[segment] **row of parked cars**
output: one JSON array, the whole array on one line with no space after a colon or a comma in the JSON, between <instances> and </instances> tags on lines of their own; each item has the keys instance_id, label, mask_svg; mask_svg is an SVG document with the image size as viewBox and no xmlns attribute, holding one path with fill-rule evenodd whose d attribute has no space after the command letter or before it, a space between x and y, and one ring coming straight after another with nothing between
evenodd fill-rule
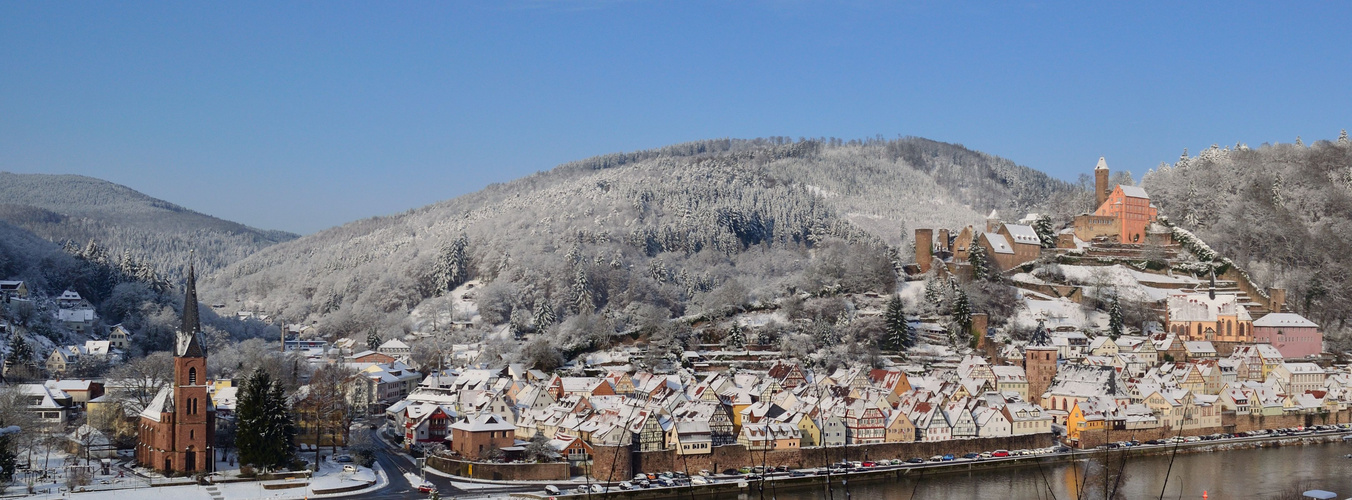
<instances>
[{"instance_id":1,"label":"row of parked cars","mask_svg":"<svg viewBox=\"0 0 1352 500\"><path fill-rule=\"evenodd\" d=\"M1298 427L1275 429L1264 429L1234 433L1220 433L1198 436L1177 436L1160 439L1154 439L1143 442L1135 440L1114 442L1099 446L1099 448L1116 449L1144 445L1163 445L1181 443L1190 443L1248 437L1279 436L1295 436L1306 435L1318 432L1352 431L1352 424L1330 424L1305 427Z\"/></svg>"}]
</instances>

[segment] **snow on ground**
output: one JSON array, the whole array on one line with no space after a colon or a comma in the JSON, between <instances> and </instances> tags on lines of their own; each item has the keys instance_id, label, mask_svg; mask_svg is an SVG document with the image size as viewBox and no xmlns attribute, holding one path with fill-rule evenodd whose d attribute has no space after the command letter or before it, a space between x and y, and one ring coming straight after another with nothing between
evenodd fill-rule
<instances>
[{"instance_id":1,"label":"snow on ground","mask_svg":"<svg viewBox=\"0 0 1352 500\"><path fill-rule=\"evenodd\" d=\"M921 303L924 296L925 280L917 281L902 281L898 283L896 291L905 303L912 306Z\"/></svg>"},{"instance_id":2,"label":"snow on ground","mask_svg":"<svg viewBox=\"0 0 1352 500\"><path fill-rule=\"evenodd\" d=\"M1187 277L1156 274L1143 272L1119 264L1110 266L1090 266L1062 265L1058 267L1069 282L1083 286L1086 295L1097 295L1100 287L1109 292L1115 292L1118 296L1128 300L1155 302L1164 300L1172 292L1181 287L1197 286L1197 280ZM1015 275L1016 280L1025 275ZM1166 288L1155 287L1150 285L1159 285ZM1026 279L1022 281L1034 282Z\"/></svg>"},{"instance_id":3,"label":"snow on ground","mask_svg":"<svg viewBox=\"0 0 1352 500\"><path fill-rule=\"evenodd\" d=\"M1108 320L1107 314L1097 311L1086 312L1079 304L1064 298L1059 298L1048 300L1034 300L1027 296L1033 294L1020 290L1020 296L1026 307L1020 308L1012 320L1013 324L1020 328L1030 329L1035 328L1040 320L1045 321L1045 326L1050 329L1066 326L1078 329L1091 328L1105 328Z\"/></svg>"},{"instance_id":4,"label":"snow on ground","mask_svg":"<svg viewBox=\"0 0 1352 500\"><path fill-rule=\"evenodd\" d=\"M222 483L211 485L186 484L182 485L150 487L150 482L183 481L185 478L167 479L161 478L149 479L129 475L120 482L111 481L108 485L101 484L100 477L95 477L95 483L88 487L91 491L67 493L49 487L33 498L70 498L91 500L116 496L149 500L177 500L294 499L350 497L358 498L365 492L375 491L389 484L388 476L376 464L374 469L356 466L356 472L345 472L342 464L324 459L319 470L305 487L269 490L264 488L264 484L285 483L289 481L254 481ZM351 492L330 494L315 494L316 490L327 490L366 483L375 481L370 487ZM225 477L238 476L238 468L222 472ZM18 491L19 486L10 491Z\"/></svg>"},{"instance_id":5,"label":"snow on ground","mask_svg":"<svg viewBox=\"0 0 1352 500\"><path fill-rule=\"evenodd\" d=\"M789 323L787 316L782 312L777 310L772 312L759 312L740 315L737 319L738 324L744 327L762 327L768 324L777 322L783 324Z\"/></svg>"}]
</instances>

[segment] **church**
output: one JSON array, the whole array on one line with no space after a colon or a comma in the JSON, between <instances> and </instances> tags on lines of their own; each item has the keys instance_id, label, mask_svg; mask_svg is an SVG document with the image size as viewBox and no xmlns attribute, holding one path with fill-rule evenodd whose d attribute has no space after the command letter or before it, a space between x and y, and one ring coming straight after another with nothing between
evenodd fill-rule
<instances>
[{"instance_id":1,"label":"church","mask_svg":"<svg viewBox=\"0 0 1352 500\"><path fill-rule=\"evenodd\" d=\"M181 473L213 472L214 466L215 408L210 399L206 374L206 348L199 321L194 268L190 265L186 287L181 329L176 333L173 379L170 385L162 388L153 400L140 414L136 452L136 461L144 466L163 471L168 474Z\"/></svg>"}]
</instances>

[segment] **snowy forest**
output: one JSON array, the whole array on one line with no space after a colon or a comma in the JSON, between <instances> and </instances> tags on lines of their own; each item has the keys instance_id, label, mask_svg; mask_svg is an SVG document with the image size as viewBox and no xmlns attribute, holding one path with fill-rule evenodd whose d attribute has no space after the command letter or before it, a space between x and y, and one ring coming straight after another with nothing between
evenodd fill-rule
<instances>
[{"instance_id":1,"label":"snowy forest","mask_svg":"<svg viewBox=\"0 0 1352 500\"><path fill-rule=\"evenodd\" d=\"M1232 147L1213 146L1191 157L1186 152L1173 164L1165 163L1143 176L1142 184L1163 213L1175 223L1191 231L1246 271L1259 286L1276 286L1288 289L1288 303L1294 310L1325 327L1327 339L1347 339L1352 315L1352 274L1347 257L1352 254L1352 147L1345 130L1336 141L1321 140L1308 145L1298 138L1295 143L1265 144L1255 149L1239 143Z\"/></svg>"},{"instance_id":2,"label":"snowy forest","mask_svg":"<svg viewBox=\"0 0 1352 500\"><path fill-rule=\"evenodd\" d=\"M1077 187L1007 160L954 145L916 138L862 140L769 138L694 142L648 151L591 158L395 216L366 219L264 249L210 277L200 288L206 300L271 315L285 322L317 323L323 333L365 340L372 332L383 338L444 329L451 321L503 327L518 332L549 331L557 349L578 353L610 334L652 327L674 317L714 316L765 305L794 294L891 293L899 264L911 261L911 234L916 227L958 227L980 222L992 208L1014 214L1070 206L1085 193ZM485 284L457 300L449 292L472 280Z\"/></svg>"},{"instance_id":3,"label":"snowy forest","mask_svg":"<svg viewBox=\"0 0 1352 500\"><path fill-rule=\"evenodd\" d=\"M20 174L2 172L0 180L0 219L50 241L84 246L93 240L117 259L123 254L150 266L167 279L180 280L186 270L190 250L195 251L198 273L209 273L244 257L264 247L297 237L291 233L261 230L198 213L166 201L153 198L124 186L93 178L75 175Z\"/></svg>"}]
</instances>

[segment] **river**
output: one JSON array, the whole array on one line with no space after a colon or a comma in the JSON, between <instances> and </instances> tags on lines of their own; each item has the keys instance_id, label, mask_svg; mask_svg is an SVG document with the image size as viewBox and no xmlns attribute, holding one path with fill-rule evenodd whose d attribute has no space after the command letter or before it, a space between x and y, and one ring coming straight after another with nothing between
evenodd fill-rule
<instances>
[{"instance_id":1,"label":"river","mask_svg":"<svg viewBox=\"0 0 1352 500\"><path fill-rule=\"evenodd\" d=\"M1352 443L1330 443L1204 452L1180 453L1175 457L1166 487L1164 479L1170 467L1170 455L1131 456L1126 461L1121 480L1117 485L1118 497L1130 499L1159 498L1163 487L1165 498L1201 499L1205 491L1210 499L1244 499L1299 498L1298 490L1321 489L1338 493L1340 498L1352 498L1352 460L1343 456L1352 452ZM804 500L830 497L837 500L984 499L1089 499L1104 498L1102 474L1104 453L1099 452L1096 459L1086 462L1049 461L1040 467L1031 466L938 474L922 477L851 484L846 488L835 480L830 495L822 488L788 490L767 485L763 498L779 500ZM1107 457L1114 471L1121 466L1121 455L1113 452ZM743 497L753 500L762 498L753 483L750 494ZM1086 463L1090 485L1085 487Z\"/></svg>"}]
</instances>

